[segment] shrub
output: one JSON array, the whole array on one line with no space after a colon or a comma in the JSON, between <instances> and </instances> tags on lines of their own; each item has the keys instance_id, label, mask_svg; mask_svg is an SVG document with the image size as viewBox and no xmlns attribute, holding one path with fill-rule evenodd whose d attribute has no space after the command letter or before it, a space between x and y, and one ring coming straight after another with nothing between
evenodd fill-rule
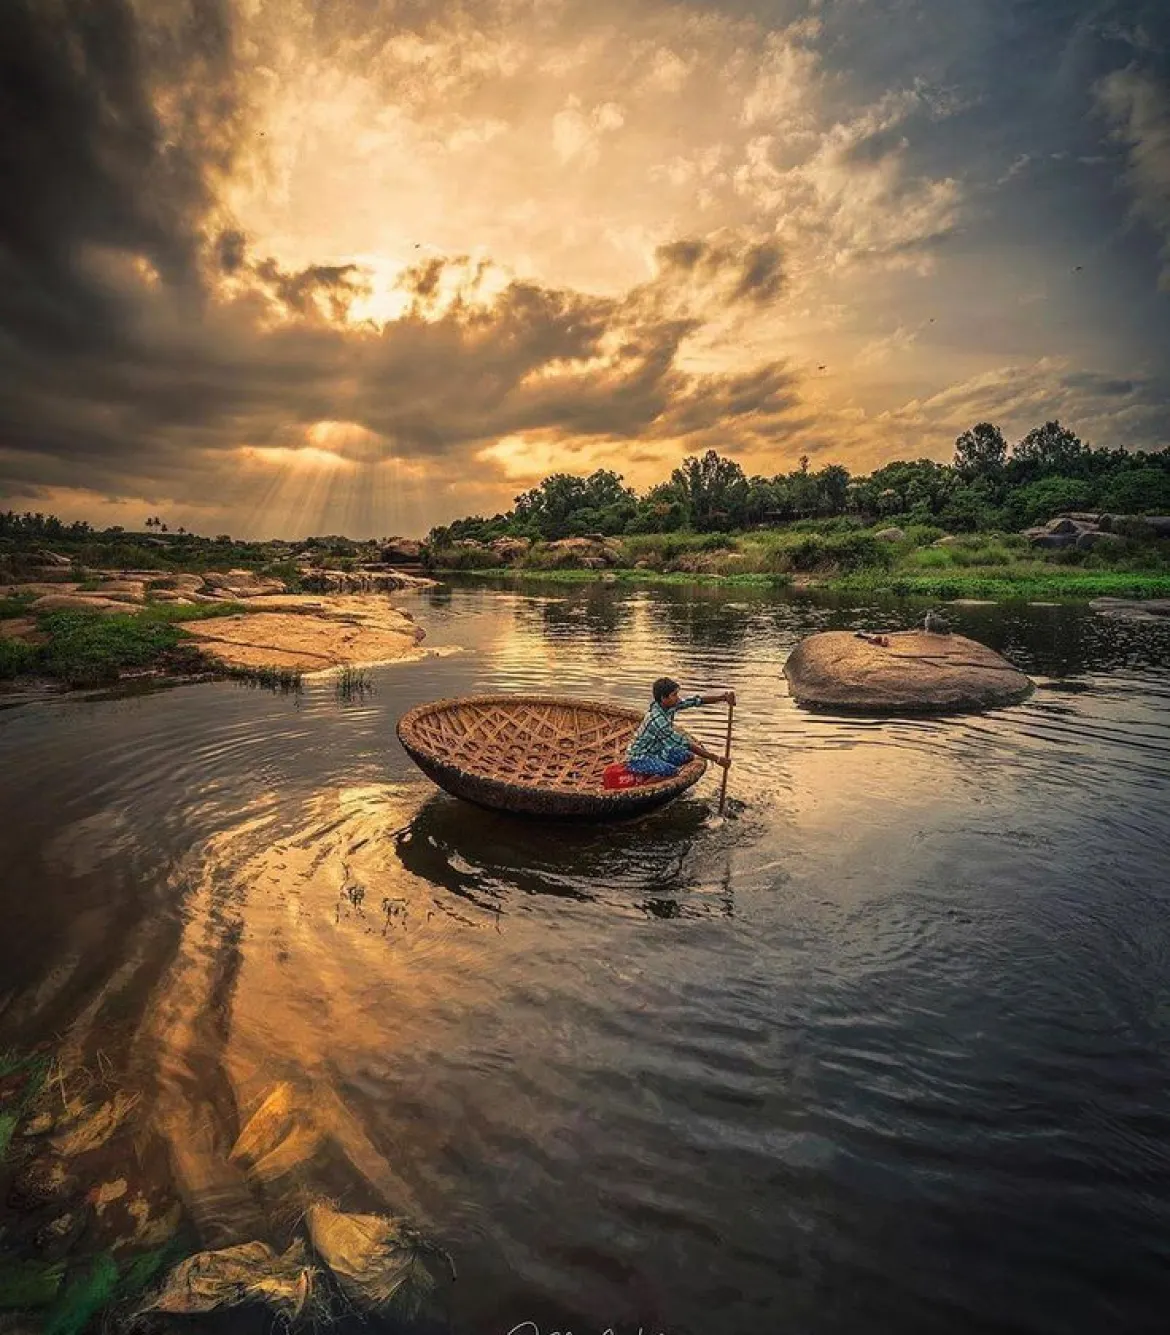
<instances>
[{"instance_id":1,"label":"shrub","mask_svg":"<svg viewBox=\"0 0 1170 1335\"><path fill-rule=\"evenodd\" d=\"M803 572L823 570L854 571L868 566L888 567L894 560L892 545L878 540L869 532L860 531L833 535L806 534L787 549L788 569Z\"/></svg>"},{"instance_id":2,"label":"shrub","mask_svg":"<svg viewBox=\"0 0 1170 1335\"><path fill-rule=\"evenodd\" d=\"M1092 499L1092 484L1080 479L1058 476L1052 476L1017 488L1009 493L1003 508L1003 513L1009 527L1018 529L1047 520L1062 512L1081 510L1089 506Z\"/></svg>"},{"instance_id":3,"label":"shrub","mask_svg":"<svg viewBox=\"0 0 1170 1335\"><path fill-rule=\"evenodd\" d=\"M38 658L38 651L36 647L11 638L0 638L0 678L5 680L31 673L35 670Z\"/></svg>"}]
</instances>

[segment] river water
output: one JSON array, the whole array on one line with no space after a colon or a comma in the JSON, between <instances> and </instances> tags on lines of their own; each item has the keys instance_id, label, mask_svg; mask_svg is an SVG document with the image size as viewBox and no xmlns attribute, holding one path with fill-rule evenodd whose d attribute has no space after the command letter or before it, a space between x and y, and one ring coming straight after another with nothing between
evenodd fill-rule
<instances>
[{"instance_id":1,"label":"river water","mask_svg":"<svg viewBox=\"0 0 1170 1335\"><path fill-rule=\"evenodd\" d=\"M283 1239L306 1191L353 1208L407 1211L451 1248L460 1278L442 1294L440 1327L470 1335L539 1330L720 1335L826 1333L1164 1331L1170 1304L1170 626L1109 620L1075 606L956 607L952 624L1004 651L1039 682L1025 705L962 720L859 720L804 713L787 696L780 667L795 641L818 628L908 626L922 610L741 589L473 585L437 589L406 600L441 655L373 671L373 694L346 704L321 680L288 697L216 682L131 697L23 706L0 712L0 1050L46 1041L137 1092L137 1172L164 1178L209 1240ZM396 717L423 699L488 690L547 690L640 703L663 671L691 686L738 690L729 818L712 817L716 780L634 825L565 827L484 813L438 793L411 765L393 735ZM246 1117L283 1082L316 1128L289 1174L257 1185L226 1157ZM725 713L712 707L695 730L719 739Z\"/></svg>"}]
</instances>

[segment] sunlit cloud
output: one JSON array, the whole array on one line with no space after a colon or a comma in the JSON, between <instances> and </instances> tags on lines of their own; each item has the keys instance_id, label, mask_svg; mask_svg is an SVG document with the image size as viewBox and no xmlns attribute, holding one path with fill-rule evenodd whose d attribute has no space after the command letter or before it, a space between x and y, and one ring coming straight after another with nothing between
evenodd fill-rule
<instances>
[{"instance_id":1,"label":"sunlit cloud","mask_svg":"<svg viewBox=\"0 0 1170 1335\"><path fill-rule=\"evenodd\" d=\"M1078 77L1070 79L1062 25L1029 10L1010 48L981 17L990 0L921 12L908 60L896 4L743 6L471 0L414 7L318 6L303 0L225 0L193 10L96 0L84 29L53 6L15 0L0 21L3 49L39 66L20 86L60 89L58 102L12 121L15 211L1 219L0 491L93 516L155 510L240 532L419 531L468 510L494 512L550 469L615 468L640 487L658 480L687 452L716 447L759 473L791 468L803 452L861 469L907 454L946 458L956 432L989 415L1012 431L1058 413L1099 444L1165 444L1169 307L1170 139L1163 32L1154 0L1111 3L1077 34Z\"/></svg>"}]
</instances>

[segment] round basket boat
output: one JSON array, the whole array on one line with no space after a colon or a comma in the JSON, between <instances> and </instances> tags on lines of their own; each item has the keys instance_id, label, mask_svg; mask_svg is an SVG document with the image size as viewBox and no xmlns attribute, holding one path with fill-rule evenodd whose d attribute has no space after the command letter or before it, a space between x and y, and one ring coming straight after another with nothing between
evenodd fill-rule
<instances>
[{"instance_id":1,"label":"round basket boat","mask_svg":"<svg viewBox=\"0 0 1170 1335\"><path fill-rule=\"evenodd\" d=\"M417 706L399 720L396 733L408 754L429 778L453 795L489 808L535 815L620 819L664 804L692 786L705 772L706 761L696 756L674 776L627 789L605 790L602 771L621 758L643 715L637 711L607 703L564 697L528 695L486 695L436 701Z\"/></svg>"}]
</instances>

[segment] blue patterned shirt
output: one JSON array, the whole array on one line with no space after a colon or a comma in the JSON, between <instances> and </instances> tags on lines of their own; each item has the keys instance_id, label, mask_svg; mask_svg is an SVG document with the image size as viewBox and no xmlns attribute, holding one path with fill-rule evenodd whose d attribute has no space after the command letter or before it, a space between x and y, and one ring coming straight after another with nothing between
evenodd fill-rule
<instances>
[{"instance_id":1,"label":"blue patterned shirt","mask_svg":"<svg viewBox=\"0 0 1170 1335\"><path fill-rule=\"evenodd\" d=\"M626 762L650 757L662 760L669 753L680 748L690 750L692 743L672 725L674 714L681 710L695 707L703 703L700 694L680 699L679 704L672 709L667 709L656 700L650 707L627 749Z\"/></svg>"}]
</instances>

